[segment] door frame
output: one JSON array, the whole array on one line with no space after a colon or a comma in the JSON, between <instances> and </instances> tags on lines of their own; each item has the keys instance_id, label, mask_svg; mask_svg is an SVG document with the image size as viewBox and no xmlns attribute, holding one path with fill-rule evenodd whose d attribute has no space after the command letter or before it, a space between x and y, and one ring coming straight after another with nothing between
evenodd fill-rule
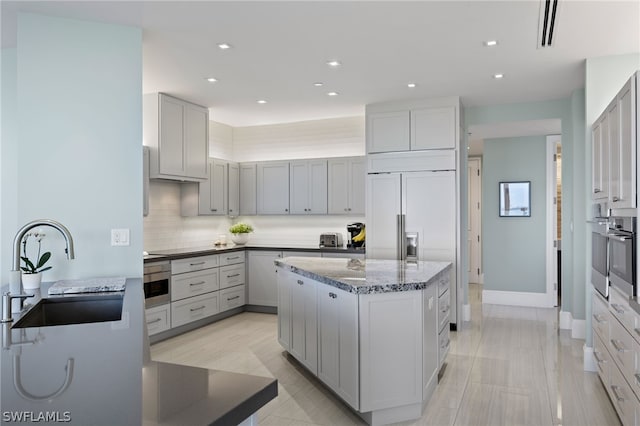
<instances>
[{"instance_id":1,"label":"door frame","mask_svg":"<svg viewBox=\"0 0 640 426\"><path fill-rule=\"evenodd\" d=\"M472 211L475 211L478 216L477 227L478 244L477 265L479 270L478 275L478 283L483 285L482 251L482 246L483 242L482 237L482 157L468 157L468 165L475 164L479 173L475 176L469 176L469 189L468 187L469 201L468 226L470 230L472 219L471 221ZM476 187L478 204L477 209L473 208L471 197L472 192L471 187L472 185ZM472 250L469 251L468 256L469 268L471 268ZM470 234L467 238L473 238Z\"/></svg>"},{"instance_id":2,"label":"door frame","mask_svg":"<svg viewBox=\"0 0 640 426\"><path fill-rule=\"evenodd\" d=\"M556 158L557 146L561 144L561 135L547 135L546 140L546 237L546 289L547 303L549 307L557 306L558 302L558 292L557 273L558 269L557 256L557 246L558 242L557 237L557 201L556 197L557 193L557 163Z\"/></svg>"}]
</instances>

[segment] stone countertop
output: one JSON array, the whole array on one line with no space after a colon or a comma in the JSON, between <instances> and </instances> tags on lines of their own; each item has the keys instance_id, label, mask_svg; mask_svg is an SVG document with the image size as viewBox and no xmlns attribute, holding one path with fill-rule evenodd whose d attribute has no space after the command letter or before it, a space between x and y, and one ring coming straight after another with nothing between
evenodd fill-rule
<instances>
[{"instance_id":1,"label":"stone countertop","mask_svg":"<svg viewBox=\"0 0 640 426\"><path fill-rule=\"evenodd\" d=\"M141 279L126 279L121 320L105 322L16 329L11 328L12 323L1 324L3 349L0 354L0 410L3 422L30 424L34 422L49 424L63 422L76 425L124 425L185 424L186 419L192 419L189 424L236 424L248 417L277 395L277 383L276 379L155 362L148 359L149 350L144 317L144 296ZM187 384L185 378L192 378L200 384L199 392L185 391ZM47 295L48 287L54 283L44 283L40 291L41 297L68 297ZM14 323L21 316L14 313ZM184 380L182 388L175 384ZM163 404L160 411L157 404ZM8 291L8 286L0 290Z\"/></svg>"},{"instance_id":2,"label":"stone countertop","mask_svg":"<svg viewBox=\"0 0 640 426\"><path fill-rule=\"evenodd\" d=\"M410 262L393 260L312 258L298 257L287 257L275 260L276 265L301 275L352 293L363 294L368 294L420 290L448 275L453 265L449 262L426 261Z\"/></svg>"},{"instance_id":3,"label":"stone countertop","mask_svg":"<svg viewBox=\"0 0 640 426\"><path fill-rule=\"evenodd\" d=\"M218 254L246 250L267 251L271 250L282 251L297 251L310 252L333 253L341 253L366 254L365 249L359 248L358 249L342 247L332 248L307 245L294 246L272 245L262 245L254 244L240 245L228 244L224 246L208 246L202 247L182 248L163 250L149 250L149 255L144 257L145 263L164 260L172 260L190 257Z\"/></svg>"}]
</instances>

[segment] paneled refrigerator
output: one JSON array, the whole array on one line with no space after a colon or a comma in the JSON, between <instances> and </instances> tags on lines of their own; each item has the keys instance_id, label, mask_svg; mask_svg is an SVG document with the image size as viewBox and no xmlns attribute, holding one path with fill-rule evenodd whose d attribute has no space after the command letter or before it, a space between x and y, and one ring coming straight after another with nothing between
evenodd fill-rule
<instances>
[{"instance_id":1,"label":"paneled refrigerator","mask_svg":"<svg viewBox=\"0 0 640 426\"><path fill-rule=\"evenodd\" d=\"M450 288L451 304L450 323L457 324L460 313L460 307L457 302L456 257L457 249L456 207L457 203L456 176L453 170L443 171L423 171L380 173L372 173L367 176L367 254L367 258L376 259L422 260L449 261L453 263Z\"/></svg>"}]
</instances>

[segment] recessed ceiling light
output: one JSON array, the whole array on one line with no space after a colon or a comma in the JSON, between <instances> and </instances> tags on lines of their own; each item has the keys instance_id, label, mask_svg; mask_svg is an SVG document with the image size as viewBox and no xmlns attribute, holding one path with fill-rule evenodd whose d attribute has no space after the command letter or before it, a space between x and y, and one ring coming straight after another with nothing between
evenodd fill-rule
<instances>
[{"instance_id":1,"label":"recessed ceiling light","mask_svg":"<svg viewBox=\"0 0 640 426\"><path fill-rule=\"evenodd\" d=\"M213 77L208 77L210 78L206 78L207 81L211 83L217 82L217 79Z\"/></svg>"},{"instance_id":2,"label":"recessed ceiling light","mask_svg":"<svg viewBox=\"0 0 640 426\"><path fill-rule=\"evenodd\" d=\"M498 43L498 41L496 40L489 40L482 43L487 47L492 47L497 45Z\"/></svg>"},{"instance_id":3,"label":"recessed ceiling light","mask_svg":"<svg viewBox=\"0 0 640 426\"><path fill-rule=\"evenodd\" d=\"M315 87L319 87L323 86L323 83L321 82L315 82L314 85Z\"/></svg>"},{"instance_id":4,"label":"recessed ceiling light","mask_svg":"<svg viewBox=\"0 0 640 426\"><path fill-rule=\"evenodd\" d=\"M341 65L341 63L339 61L335 60L330 60L332 61L328 61L327 64L328 65L331 67L337 67Z\"/></svg>"},{"instance_id":5,"label":"recessed ceiling light","mask_svg":"<svg viewBox=\"0 0 640 426\"><path fill-rule=\"evenodd\" d=\"M501 79L505 76L503 74L499 73L498 74L494 74L493 77L495 79Z\"/></svg>"},{"instance_id":6,"label":"recessed ceiling light","mask_svg":"<svg viewBox=\"0 0 640 426\"><path fill-rule=\"evenodd\" d=\"M230 49L231 47L231 45L227 43L220 43L219 42L218 47L222 50Z\"/></svg>"},{"instance_id":7,"label":"recessed ceiling light","mask_svg":"<svg viewBox=\"0 0 640 426\"><path fill-rule=\"evenodd\" d=\"M407 86L409 88L414 88L418 85L415 83L408 83Z\"/></svg>"},{"instance_id":8,"label":"recessed ceiling light","mask_svg":"<svg viewBox=\"0 0 640 426\"><path fill-rule=\"evenodd\" d=\"M260 104L266 104L267 102L266 100L260 99L262 100L258 100L257 103Z\"/></svg>"},{"instance_id":9,"label":"recessed ceiling light","mask_svg":"<svg viewBox=\"0 0 640 426\"><path fill-rule=\"evenodd\" d=\"M330 96L336 96L340 93L336 92L328 92L327 95Z\"/></svg>"}]
</instances>

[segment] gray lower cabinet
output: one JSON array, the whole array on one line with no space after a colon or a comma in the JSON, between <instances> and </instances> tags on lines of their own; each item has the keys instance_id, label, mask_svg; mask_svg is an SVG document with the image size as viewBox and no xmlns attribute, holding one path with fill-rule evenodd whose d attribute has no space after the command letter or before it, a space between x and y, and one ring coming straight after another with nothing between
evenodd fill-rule
<instances>
[{"instance_id":1,"label":"gray lower cabinet","mask_svg":"<svg viewBox=\"0 0 640 426\"><path fill-rule=\"evenodd\" d=\"M238 307L245 305L245 285L239 285L219 290L221 291L219 292L220 300L219 304L220 308L220 312L222 312Z\"/></svg>"},{"instance_id":2,"label":"gray lower cabinet","mask_svg":"<svg viewBox=\"0 0 640 426\"><path fill-rule=\"evenodd\" d=\"M219 296L218 292L212 292L174 302L171 303L171 315L172 327L176 327L211 316L219 312Z\"/></svg>"},{"instance_id":3,"label":"gray lower cabinet","mask_svg":"<svg viewBox=\"0 0 640 426\"><path fill-rule=\"evenodd\" d=\"M170 304L165 304L151 308L145 309L147 331L149 336L171 329L171 308Z\"/></svg>"},{"instance_id":4,"label":"gray lower cabinet","mask_svg":"<svg viewBox=\"0 0 640 426\"><path fill-rule=\"evenodd\" d=\"M277 307L277 278L274 260L282 257L282 251L249 251L248 256L248 304L253 305L273 307Z\"/></svg>"},{"instance_id":5,"label":"gray lower cabinet","mask_svg":"<svg viewBox=\"0 0 640 426\"><path fill-rule=\"evenodd\" d=\"M317 333L318 327L317 318L316 281L300 276L296 276L289 272L280 269L279 274L286 274L285 280L289 281L290 288L291 320L291 346L290 353L295 357L314 374L317 374L318 360L318 338Z\"/></svg>"}]
</instances>

